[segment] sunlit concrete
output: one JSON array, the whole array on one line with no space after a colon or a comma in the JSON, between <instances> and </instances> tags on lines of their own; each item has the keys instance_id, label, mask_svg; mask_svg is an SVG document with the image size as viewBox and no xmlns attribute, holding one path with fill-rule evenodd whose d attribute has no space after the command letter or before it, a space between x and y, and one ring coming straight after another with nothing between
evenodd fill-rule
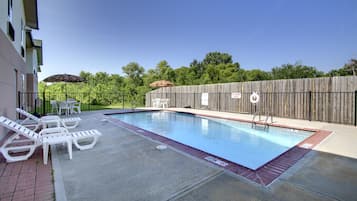
<instances>
[{"instance_id":1,"label":"sunlit concrete","mask_svg":"<svg viewBox=\"0 0 357 201\"><path fill-rule=\"evenodd\" d=\"M96 111L81 113L82 122L77 130L96 128L104 134L94 149L85 151L74 150L73 160L69 160L65 147L57 146L52 155L53 159L58 164L53 164L55 175L55 185L62 184L63 188L56 187L56 195L61 194L68 200L163 200L202 201L228 200L232 201L245 200L316 200L354 200L357 196L355 188L357 184L357 160L353 157L356 152L355 147L347 145L356 142L354 137L345 140L341 138L353 136L355 127L315 122L275 118L274 121L279 124L303 128L315 128L331 130L336 132L285 172L269 186L261 186L246 179L207 162L185 154L169 146L166 151L159 151L154 148L159 143L127 130L107 120L103 114L116 111ZM174 109L178 111L194 112L198 114L207 114L251 120L251 115L243 115L196 110ZM338 140L342 147L338 147L334 140Z\"/></svg>"}]
</instances>

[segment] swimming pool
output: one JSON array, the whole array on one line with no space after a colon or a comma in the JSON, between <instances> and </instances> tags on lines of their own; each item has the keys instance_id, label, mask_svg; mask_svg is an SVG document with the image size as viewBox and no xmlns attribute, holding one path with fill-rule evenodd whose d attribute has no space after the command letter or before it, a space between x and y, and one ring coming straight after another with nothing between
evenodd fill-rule
<instances>
[{"instance_id":1,"label":"swimming pool","mask_svg":"<svg viewBox=\"0 0 357 201\"><path fill-rule=\"evenodd\" d=\"M162 111L156 111L154 112L142 112L118 114L111 115L116 119L152 132L170 139L195 148L227 160L246 167L253 170L257 169L301 142L313 134L312 132L290 129L274 127L265 130L261 129L251 128L251 124L231 120L207 117L183 113Z\"/></svg>"}]
</instances>

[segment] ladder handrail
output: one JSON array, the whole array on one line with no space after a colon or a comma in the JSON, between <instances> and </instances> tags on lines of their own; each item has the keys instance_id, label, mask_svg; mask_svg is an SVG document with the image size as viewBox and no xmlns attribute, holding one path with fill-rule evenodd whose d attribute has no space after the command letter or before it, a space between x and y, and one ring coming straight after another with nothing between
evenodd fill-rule
<instances>
[{"instance_id":1,"label":"ladder handrail","mask_svg":"<svg viewBox=\"0 0 357 201\"><path fill-rule=\"evenodd\" d=\"M257 122L259 122L264 125L264 129L269 128L270 124L272 123L273 123L273 119L271 114L268 112L265 113L265 121L264 119L262 123L260 116L261 118L261 113L259 112L255 112L253 115L252 123L251 125L253 129L254 125L256 128ZM258 115L259 117L259 121L256 121L255 119ZM268 124L269 116L271 121L270 123L269 122Z\"/></svg>"}]
</instances>

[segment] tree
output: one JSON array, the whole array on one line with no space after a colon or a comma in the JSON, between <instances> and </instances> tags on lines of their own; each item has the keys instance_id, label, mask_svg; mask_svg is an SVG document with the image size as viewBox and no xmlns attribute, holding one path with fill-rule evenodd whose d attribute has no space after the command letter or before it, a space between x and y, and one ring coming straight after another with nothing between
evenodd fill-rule
<instances>
[{"instance_id":1,"label":"tree","mask_svg":"<svg viewBox=\"0 0 357 201\"><path fill-rule=\"evenodd\" d=\"M315 67L300 65L302 64L294 64L296 65L289 64L285 64L280 67L276 67L272 69L272 78L275 79L288 79L307 78L311 78L320 77L324 76L324 73L322 71L318 71Z\"/></svg>"},{"instance_id":2,"label":"tree","mask_svg":"<svg viewBox=\"0 0 357 201\"><path fill-rule=\"evenodd\" d=\"M194 72L193 73L193 78L192 83L196 83L195 84L198 82L199 83L200 78L201 78L205 71L205 66L200 62L195 59L196 60L193 60L190 64L190 71Z\"/></svg>"},{"instance_id":3,"label":"tree","mask_svg":"<svg viewBox=\"0 0 357 201\"><path fill-rule=\"evenodd\" d=\"M351 59L349 63L345 64L342 68L338 69L334 69L327 73L328 76L346 76L351 75L356 76L357 66L357 59Z\"/></svg>"},{"instance_id":4,"label":"tree","mask_svg":"<svg viewBox=\"0 0 357 201\"><path fill-rule=\"evenodd\" d=\"M235 81L239 82L242 82L247 81L247 77L246 72L244 69L239 69L237 73L237 80Z\"/></svg>"},{"instance_id":5,"label":"tree","mask_svg":"<svg viewBox=\"0 0 357 201\"><path fill-rule=\"evenodd\" d=\"M353 76L356 76L357 64L357 59L352 59L351 58L350 63L349 62L346 66L349 71L351 71Z\"/></svg>"},{"instance_id":6,"label":"tree","mask_svg":"<svg viewBox=\"0 0 357 201\"><path fill-rule=\"evenodd\" d=\"M133 62L132 62L121 68L126 75L124 92L129 95L129 101L130 101L132 105L136 105L139 96L144 96L144 94L142 94L142 90L140 90L140 86L143 86L144 82L143 81L144 68L137 63Z\"/></svg>"},{"instance_id":7,"label":"tree","mask_svg":"<svg viewBox=\"0 0 357 201\"><path fill-rule=\"evenodd\" d=\"M194 72L190 69L192 68L184 67L185 66L175 69L175 84L178 85L192 85L194 80Z\"/></svg>"},{"instance_id":8,"label":"tree","mask_svg":"<svg viewBox=\"0 0 357 201\"><path fill-rule=\"evenodd\" d=\"M84 79L86 81L88 81L93 78L92 74L89 72L81 71L80 73L80 77Z\"/></svg>"},{"instance_id":9,"label":"tree","mask_svg":"<svg viewBox=\"0 0 357 201\"><path fill-rule=\"evenodd\" d=\"M233 63L232 56L226 53L215 52L211 52L207 54L206 55L203 61L202 60L203 65L207 65L212 64L214 65L223 64Z\"/></svg>"},{"instance_id":10,"label":"tree","mask_svg":"<svg viewBox=\"0 0 357 201\"><path fill-rule=\"evenodd\" d=\"M144 68L137 63L136 62L132 62L128 64L127 65L122 67L123 72L124 72L129 80L129 82L135 86L139 86L143 84L143 80L142 77L144 72Z\"/></svg>"},{"instance_id":11,"label":"tree","mask_svg":"<svg viewBox=\"0 0 357 201\"><path fill-rule=\"evenodd\" d=\"M155 71L156 72L159 79L161 80L165 80L174 81L175 75L174 70L171 68L166 60L161 60L157 65Z\"/></svg>"},{"instance_id":12,"label":"tree","mask_svg":"<svg viewBox=\"0 0 357 201\"><path fill-rule=\"evenodd\" d=\"M144 86L149 86L149 84L155 81L159 80L159 77L156 71L152 69L149 69L151 70L147 70L149 71L143 75L143 78Z\"/></svg>"},{"instance_id":13,"label":"tree","mask_svg":"<svg viewBox=\"0 0 357 201\"><path fill-rule=\"evenodd\" d=\"M270 80L272 78L270 73L268 72L263 71L259 69L251 69L253 70L249 70L245 71L246 79L246 81L255 81L266 80Z\"/></svg>"},{"instance_id":14,"label":"tree","mask_svg":"<svg viewBox=\"0 0 357 201\"><path fill-rule=\"evenodd\" d=\"M202 84L206 84L219 83L221 78L219 69L213 64L209 64L211 65L208 65L206 70L201 80L202 80Z\"/></svg>"},{"instance_id":15,"label":"tree","mask_svg":"<svg viewBox=\"0 0 357 201\"><path fill-rule=\"evenodd\" d=\"M239 64L235 63L229 63L225 64L220 64L215 67L218 69L219 73L218 72L219 77L219 81L220 83L233 82L239 81Z\"/></svg>"},{"instance_id":16,"label":"tree","mask_svg":"<svg viewBox=\"0 0 357 201\"><path fill-rule=\"evenodd\" d=\"M198 60L193 60L190 65L190 69L193 73L194 80L192 84L201 84L216 83L233 82L239 80L239 71L240 67L239 63L233 63L232 56L226 53L214 52L209 52L205 57L202 62L196 61Z\"/></svg>"}]
</instances>

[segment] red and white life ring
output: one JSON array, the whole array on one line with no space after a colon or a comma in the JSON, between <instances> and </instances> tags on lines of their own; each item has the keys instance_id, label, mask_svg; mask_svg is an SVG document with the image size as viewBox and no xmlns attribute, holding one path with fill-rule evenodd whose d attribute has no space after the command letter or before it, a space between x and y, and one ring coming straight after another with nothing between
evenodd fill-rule
<instances>
[{"instance_id":1,"label":"red and white life ring","mask_svg":"<svg viewBox=\"0 0 357 201\"><path fill-rule=\"evenodd\" d=\"M259 98L260 98L258 94L256 93L258 92L253 92L250 96L250 102L254 104L255 104L259 102Z\"/></svg>"}]
</instances>

